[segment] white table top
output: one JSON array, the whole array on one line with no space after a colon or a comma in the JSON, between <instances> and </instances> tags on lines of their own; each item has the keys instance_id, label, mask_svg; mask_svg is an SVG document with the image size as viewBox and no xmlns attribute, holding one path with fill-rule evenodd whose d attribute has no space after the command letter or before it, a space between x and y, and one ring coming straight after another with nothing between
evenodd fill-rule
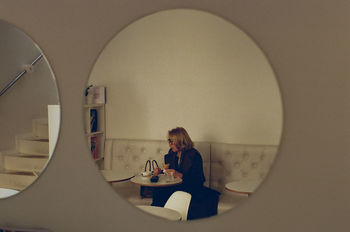
<instances>
[{"instance_id":1,"label":"white table top","mask_svg":"<svg viewBox=\"0 0 350 232\"><path fill-rule=\"evenodd\" d=\"M238 193L247 194L251 194L254 192L261 182L261 180L244 180L240 181L233 181L229 183L226 184L225 187L227 190Z\"/></svg>"},{"instance_id":2,"label":"white table top","mask_svg":"<svg viewBox=\"0 0 350 232\"><path fill-rule=\"evenodd\" d=\"M163 174L161 174L160 173L158 182L151 182L150 179L152 177L144 177L140 175L138 175L130 179L131 182L142 186L157 187L163 187L181 184L182 183L182 179L180 178L174 177L172 181L170 177Z\"/></svg>"},{"instance_id":3,"label":"white table top","mask_svg":"<svg viewBox=\"0 0 350 232\"><path fill-rule=\"evenodd\" d=\"M105 178L107 182L119 182L128 180L135 176L133 172L128 171L112 170L101 170L101 172Z\"/></svg>"},{"instance_id":4,"label":"white table top","mask_svg":"<svg viewBox=\"0 0 350 232\"><path fill-rule=\"evenodd\" d=\"M137 205L138 208L146 212L156 216L164 218L169 220L176 221L180 221L181 219L181 214L178 212L172 209L160 207L144 205Z\"/></svg>"}]
</instances>

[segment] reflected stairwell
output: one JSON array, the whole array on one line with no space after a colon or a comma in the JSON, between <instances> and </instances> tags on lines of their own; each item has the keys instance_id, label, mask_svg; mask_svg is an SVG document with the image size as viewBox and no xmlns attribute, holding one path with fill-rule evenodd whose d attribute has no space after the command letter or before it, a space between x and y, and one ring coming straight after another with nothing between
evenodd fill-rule
<instances>
[{"instance_id":1,"label":"reflected stairwell","mask_svg":"<svg viewBox=\"0 0 350 232\"><path fill-rule=\"evenodd\" d=\"M35 119L32 121L33 127L32 133L24 134L16 136L16 148L11 151L1 151L0 156L1 160L0 165L0 188L5 188L18 190L22 190L31 184L39 175L45 166L49 158L49 147L48 124L48 119Z\"/></svg>"}]
</instances>

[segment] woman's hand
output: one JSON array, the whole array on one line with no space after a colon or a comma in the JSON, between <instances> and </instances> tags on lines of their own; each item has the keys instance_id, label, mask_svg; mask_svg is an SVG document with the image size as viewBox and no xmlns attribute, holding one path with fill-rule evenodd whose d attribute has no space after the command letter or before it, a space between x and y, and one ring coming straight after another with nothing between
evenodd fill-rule
<instances>
[{"instance_id":1,"label":"woman's hand","mask_svg":"<svg viewBox=\"0 0 350 232\"><path fill-rule=\"evenodd\" d=\"M173 175L175 177L182 178L183 174L179 172L178 172L174 169L169 169L165 170L168 175Z\"/></svg>"},{"instance_id":2,"label":"woman's hand","mask_svg":"<svg viewBox=\"0 0 350 232\"><path fill-rule=\"evenodd\" d=\"M169 164L164 164L163 167L164 170L167 170L169 168Z\"/></svg>"},{"instance_id":3,"label":"woman's hand","mask_svg":"<svg viewBox=\"0 0 350 232\"><path fill-rule=\"evenodd\" d=\"M155 176L159 175L160 174L162 170L158 167L154 169L153 174Z\"/></svg>"}]
</instances>

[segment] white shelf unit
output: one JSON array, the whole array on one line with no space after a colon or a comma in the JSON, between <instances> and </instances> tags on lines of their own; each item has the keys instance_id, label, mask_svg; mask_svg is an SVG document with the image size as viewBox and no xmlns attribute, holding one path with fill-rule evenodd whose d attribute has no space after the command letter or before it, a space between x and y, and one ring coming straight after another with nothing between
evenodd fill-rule
<instances>
[{"instance_id":1,"label":"white shelf unit","mask_svg":"<svg viewBox=\"0 0 350 232\"><path fill-rule=\"evenodd\" d=\"M91 154L93 158L94 158L96 162L100 161L104 159L105 139L105 104L86 104L84 105L85 125L85 135L86 133L90 151L92 145L91 138L96 137L97 139L97 152L94 157L94 155L92 151ZM97 130L93 132L91 130L91 120L90 111L92 110L96 110L97 114ZM104 165L102 161L99 165L99 166Z\"/></svg>"}]
</instances>

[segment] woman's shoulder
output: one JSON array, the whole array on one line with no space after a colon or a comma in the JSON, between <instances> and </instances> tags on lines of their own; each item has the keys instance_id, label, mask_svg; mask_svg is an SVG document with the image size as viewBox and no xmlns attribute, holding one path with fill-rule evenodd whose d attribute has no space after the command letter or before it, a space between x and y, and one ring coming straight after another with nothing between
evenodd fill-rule
<instances>
[{"instance_id":1,"label":"woman's shoulder","mask_svg":"<svg viewBox=\"0 0 350 232\"><path fill-rule=\"evenodd\" d=\"M173 149L169 149L167 154L164 155L167 156L174 156L176 153L171 150Z\"/></svg>"},{"instance_id":2,"label":"woman's shoulder","mask_svg":"<svg viewBox=\"0 0 350 232\"><path fill-rule=\"evenodd\" d=\"M200 156L201 156L199 151L198 150L194 148L191 148L184 151L184 152L189 155L194 157L199 155Z\"/></svg>"}]
</instances>

